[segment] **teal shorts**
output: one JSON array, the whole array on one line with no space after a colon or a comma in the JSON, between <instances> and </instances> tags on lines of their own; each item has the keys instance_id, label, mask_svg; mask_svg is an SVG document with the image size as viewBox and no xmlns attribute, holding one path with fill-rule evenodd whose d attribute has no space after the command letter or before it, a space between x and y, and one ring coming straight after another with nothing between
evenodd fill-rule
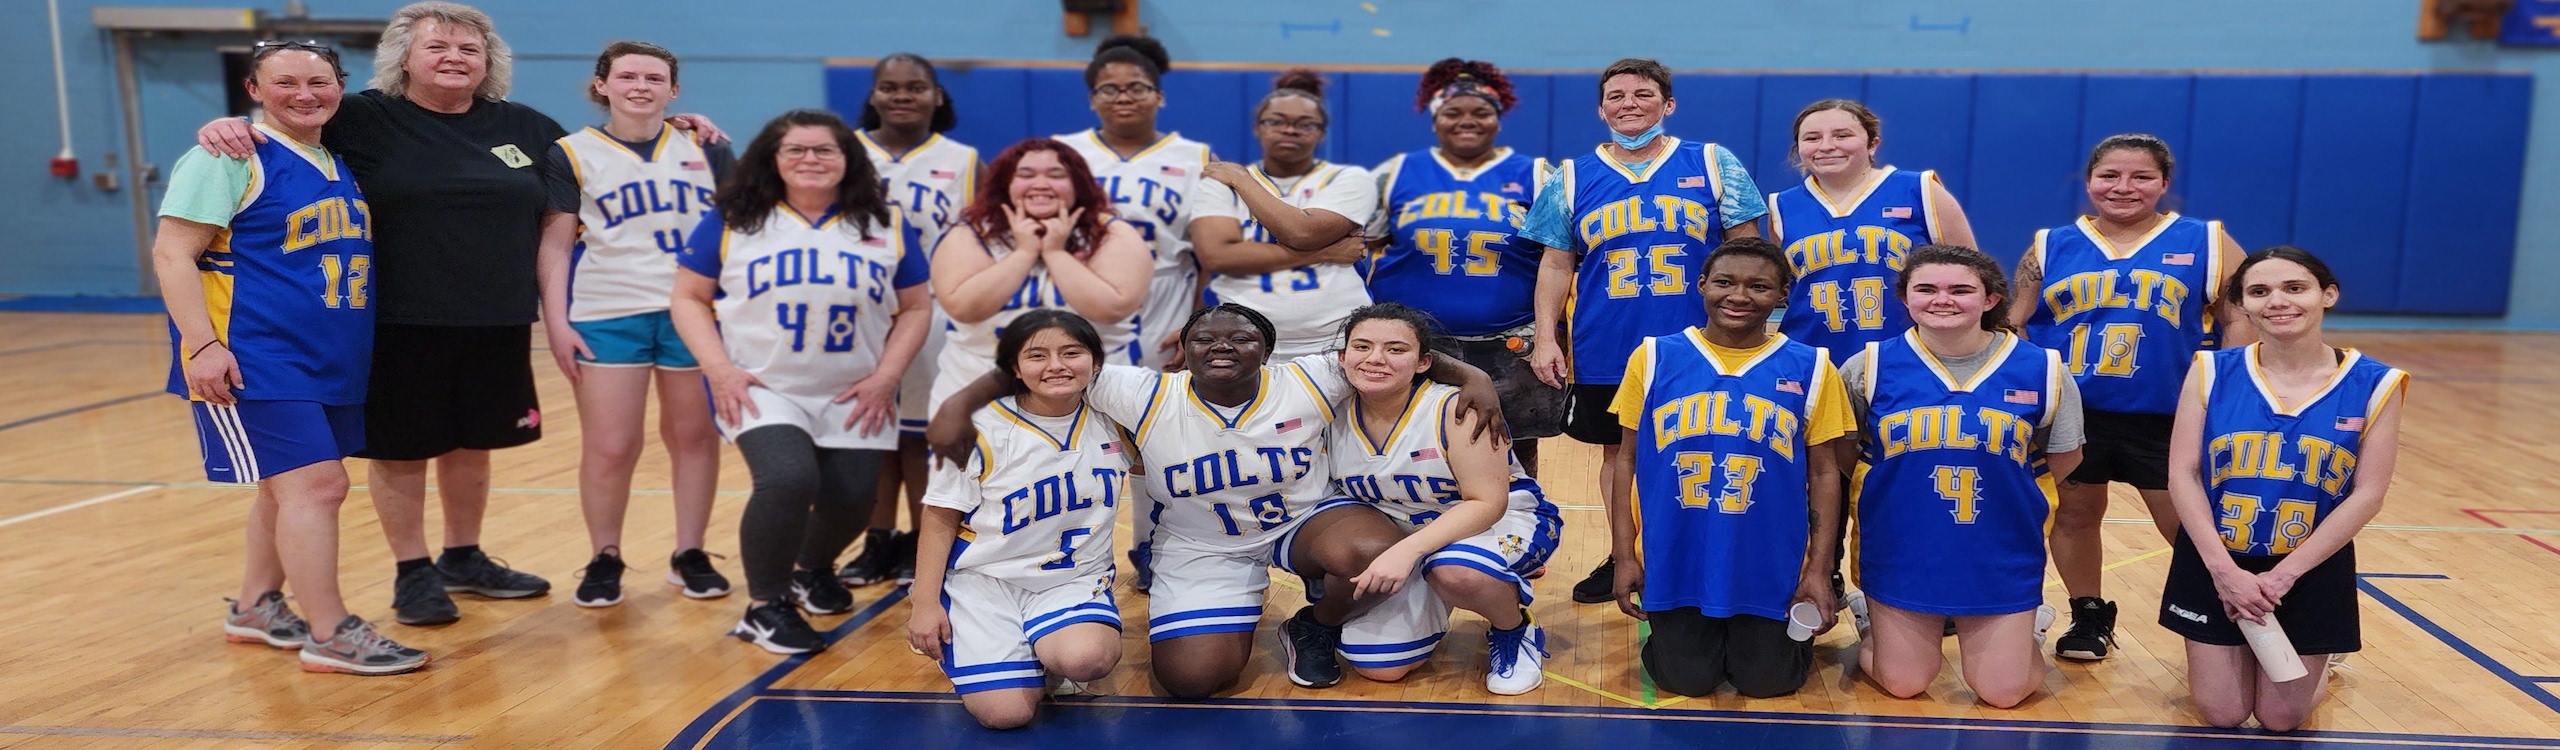
<instances>
[{"instance_id":1,"label":"teal shorts","mask_svg":"<svg viewBox=\"0 0 2560 750\"><path fill-rule=\"evenodd\" d=\"M668 312L658 311L610 319L570 323L594 357L579 357L579 361L588 365L611 367L656 367L662 369L697 369L699 365L676 331Z\"/></svg>"}]
</instances>

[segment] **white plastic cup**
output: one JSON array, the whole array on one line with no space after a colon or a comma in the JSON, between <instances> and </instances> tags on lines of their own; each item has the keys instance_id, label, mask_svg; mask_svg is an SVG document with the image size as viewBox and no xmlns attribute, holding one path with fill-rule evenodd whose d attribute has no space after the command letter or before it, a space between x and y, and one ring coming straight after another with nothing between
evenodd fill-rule
<instances>
[{"instance_id":1,"label":"white plastic cup","mask_svg":"<svg viewBox=\"0 0 2560 750\"><path fill-rule=\"evenodd\" d=\"M2270 613L2263 617L2263 623L2242 619L2236 621L2269 681L2281 683L2300 679L2308 675L2295 648L2281 628L2274 614Z\"/></svg>"},{"instance_id":2,"label":"white plastic cup","mask_svg":"<svg viewBox=\"0 0 2560 750\"><path fill-rule=\"evenodd\" d=\"M1789 611L1789 618L1786 633L1790 639L1801 642L1810 640L1816 630L1820 628L1822 623L1822 613L1812 602L1798 602Z\"/></svg>"}]
</instances>

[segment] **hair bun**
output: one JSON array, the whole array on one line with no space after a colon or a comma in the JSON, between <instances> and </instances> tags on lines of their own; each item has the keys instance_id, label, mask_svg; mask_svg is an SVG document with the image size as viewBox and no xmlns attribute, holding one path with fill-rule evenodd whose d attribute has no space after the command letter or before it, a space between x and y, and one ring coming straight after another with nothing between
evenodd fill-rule
<instances>
[{"instance_id":1,"label":"hair bun","mask_svg":"<svg viewBox=\"0 0 2560 750\"><path fill-rule=\"evenodd\" d=\"M1310 94L1320 99L1325 95L1326 81L1322 74L1307 68L1294 68L1282 72L1273 81L1273 90L1286 90L1293 89Z\"/></svg>"},{"instance_id":2,"label":"hair bun","mask_svg":"<svg viewBox=\"0 0 2560 750\"><path fill-rule=\"evenodd\" d=\"M1170 70L1171 62L1168 52L1160 41L1151 37L1128 35L1118 35L1106 39L1097 45L1094 52L1094 58L1099 59L1107 53L1117 49L1126 49L1146 59L1157 67L1159 72Z\"/></svg>"}]
</instances>

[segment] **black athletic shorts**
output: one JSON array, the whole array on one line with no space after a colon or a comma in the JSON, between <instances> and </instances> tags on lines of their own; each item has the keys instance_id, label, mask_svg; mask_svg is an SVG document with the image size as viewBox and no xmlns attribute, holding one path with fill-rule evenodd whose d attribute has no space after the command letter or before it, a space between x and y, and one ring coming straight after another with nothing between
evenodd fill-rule
<instances>
[{"instance_id":1,"label":"black athletic shorts","mask_svg":"<svg viewBox=\"0 0 2560 750\"><path fill-rule=\"evenodd\" d=\"M1598 445L1615 445L1621 442L1623 427L1616 416L1609 411L1618 394L1619 384L1575 384L1569 387L1571 398L1564 433L1581 442Z\"/></svg>"},{"instance_id":2,"label":"black athletic shorts","mask_svg":"<svg viewBox=\"0 0 2560 750\"><path fill-rule=\"evenodd\" d=\"M2082 448L2081 461L2068 478L2072 482L2087 484L2121 482L2144 490L2165 490L2167 470L2166 455L2174 418L2168 414L2147 414L2084 410L2083 417L2087 440Z\"/></svg>"},{"instance_id":3,"label":"black athletic shorts","mask_svg":"<svg viewBox=\"0 0 2560 750\"><path fill-rule=\"evenodd\" d=\"M460 449L490 450L519 446L539 440L541 417L533 380L529 326L460 327L383 324L377 326L365 415L367 446L357 457L385 460L426 460Z\"/></svg>"},{"instance_id":4,"label":"black athletic shorts","mask_svg":"<svg viewBox=\"0 0 2560 750\"><path fill-rule=\"evenodd\" d=\"M1787 637L1784 621L1746 614L1720 618L1706 616L1696 607L1648 612L1651 635L1640 651L1646 674L1665 692L1695 697L1712 694L1720 684L1730 682L1743 696L1765 698L1797 692L1808 678L1813 660L1811 641L1799 642Z\"/></svg>"},{"instance_id":5,"label":"black athletic shorts","mask_svg":"<svg viewBox=\"0 0 2560 750\"><path fill-rule=\"evenodd\" d=\"M1502 338L1489 340L1461 340L1457 341L1459 358L1468 364L1486 372L1494 383L1511 439L1522 440L1552 437L1564 432L1569 395L1566 389L1549 386L1539 379L1530 366L1523 347L1521 352L1513 352Z\"/></svg>"},{"instance_id":6,"label":"black athletic shorts","mask_svg":"<svg viewBox=\"0 0 2560 750\"><path fill-rule=\"evenodd\" d=\"M2352 541L2298 579L2273 613L2298 653L2310 655L2359 652L2361 645L2354 545ZM2236 624L2225 616L2219 592L2193 543L2182 533L2173 542L2173 557L2162 597L2162 607L2158 619L2160 626L2191 640L2217 646L2246 646L2246 640ZM2244 570L2261 574L2285 559L2280 556L2234 556L2234 561Z\"/></svg>"}]
</instances>

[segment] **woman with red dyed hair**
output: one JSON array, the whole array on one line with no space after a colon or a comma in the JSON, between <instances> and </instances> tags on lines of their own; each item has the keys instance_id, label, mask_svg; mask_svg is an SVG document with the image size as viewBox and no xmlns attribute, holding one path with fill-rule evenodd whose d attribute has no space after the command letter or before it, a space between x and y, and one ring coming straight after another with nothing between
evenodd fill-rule
<instances>
[{"instance_id":1,"label":"woman with red dyed hair","mask_svg":"<svg viewBox=\"0 0 2560 750\"><path fill-rule=\"evenodd\" d=\"M1102 335L1105 361L1134 361L1132 319L1147 297L1153 264L1140 233L1116 217L1083 158L1064 143L1036 137L1007 148L990 164L977 195L932 255L932 290L954 326L937 362L940 370L929 404L935 411L953 392L994 369L996 340L1003 326L1028 311L1043 308L1065 308L1093 322Z\"/></svg>"}]
</instances>

